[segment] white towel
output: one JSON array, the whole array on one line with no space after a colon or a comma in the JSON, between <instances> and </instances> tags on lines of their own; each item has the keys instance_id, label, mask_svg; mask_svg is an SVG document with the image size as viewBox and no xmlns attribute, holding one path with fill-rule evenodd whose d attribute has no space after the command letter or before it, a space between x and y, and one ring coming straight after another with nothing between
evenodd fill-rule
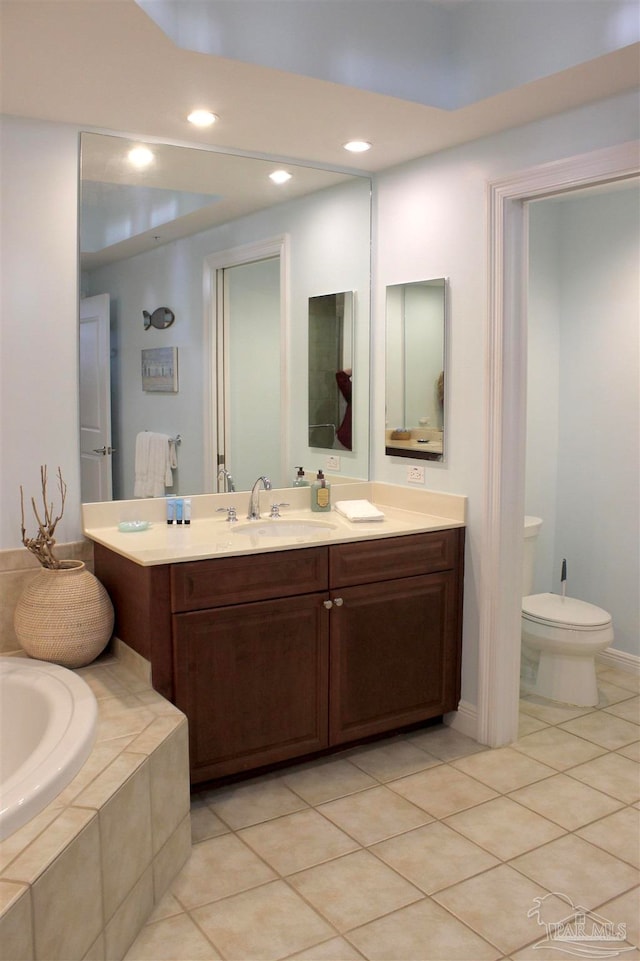
<instances>
[{"instance_id":1,"label":"white towel","mask_svg":"<svg viewBox=\"0 0 640 961\"><path fill-rule=\"evenodd\" d=\"M339 501L335 503L335 509L346 517L351 521L356 522L380 521L384 519L384 513L377 508L367 500L363 499L361 500L353 500Z\"/></svg>"},{"instance_id":2,"label":"white towel","mask_svg":"<svg viewBox=\"0 0 640 961\"><path fill-rule=\"evenodd\" d=\"M170 439L168 435L144 430L137 435L135 453L135 474L134 497L157 497L164 496L166 487L171 487L173 483L172 467L175 463L175 451L172 459L170 455Z\"/></svg>"}]
</instances>

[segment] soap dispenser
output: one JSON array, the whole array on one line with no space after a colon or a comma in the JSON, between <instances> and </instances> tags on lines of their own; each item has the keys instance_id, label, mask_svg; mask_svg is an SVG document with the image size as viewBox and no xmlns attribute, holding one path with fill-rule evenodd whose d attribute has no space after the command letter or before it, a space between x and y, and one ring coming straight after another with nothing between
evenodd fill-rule
<instances>
[{"instance_id":1,"label":"soap dispenser","mask_svg":"<svg viewBox=\"0 0 640 961\"><path fill-rule=\"evenodd\" d=\"M306 487L310 486L308 480L306 479L304 470L302 466L297 467L297 473L294 479L293 484L294 487Z\"/></svg>"},{"instance_id":2,"label":"soap dispenser","mask_svg":"<svg viewBox=\"0 0 640 961\"><path fill-rule=\"evenodd\" d=\"M316 479L311 486L311 510L317 512L325 512L331 510L330 497L330 485L325 478L322 470L318 470Z\"/></svg>"}]
</instances>

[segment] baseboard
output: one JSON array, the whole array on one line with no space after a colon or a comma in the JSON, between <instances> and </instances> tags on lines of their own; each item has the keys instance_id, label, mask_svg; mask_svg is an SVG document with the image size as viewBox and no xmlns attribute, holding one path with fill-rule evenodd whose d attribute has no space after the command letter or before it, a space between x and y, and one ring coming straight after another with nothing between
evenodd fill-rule
<instances>
[{"instance_id":1,"label":"baseboard","mask_svg":"<svg viewBox=\"0 0 640 961\"><path fill-rule=\"evenodd\" d=\"M623 651L619 651L611 647L607 649L596 658L598 664L611 668L619 670L636 675L640 675L640 657Z\"/></svg>"},{"instance_id":2,"label":"baseboard","mask_svg":"<svg viewBox=\"0 0 640 961\"><path fill-rule=\"evenodd\" d=\"M444 715L444 723L460 733L477 740L477 706L464 701L460 701L457 711L448 713Z\"/></svg>"}]
</instances>

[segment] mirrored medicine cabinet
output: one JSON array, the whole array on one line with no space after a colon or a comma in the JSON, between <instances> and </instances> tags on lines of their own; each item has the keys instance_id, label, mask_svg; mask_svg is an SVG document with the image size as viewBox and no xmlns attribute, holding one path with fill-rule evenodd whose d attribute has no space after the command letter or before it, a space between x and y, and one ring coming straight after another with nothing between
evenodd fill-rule
<instances>
[{"instance_id":1,"label":"mirrored medicine cabinet","mask_svg":"<svg viewBox=\"0 0 640 961\"><path fill-rule=\"evenodd\" d=\"M445 370L447 318L447 281L443 278L393 285L386 287L386 402L385 453L391 456L437 461L443 461L445 450L445 403L446 393Z\"/></svg>"}]
</instances>

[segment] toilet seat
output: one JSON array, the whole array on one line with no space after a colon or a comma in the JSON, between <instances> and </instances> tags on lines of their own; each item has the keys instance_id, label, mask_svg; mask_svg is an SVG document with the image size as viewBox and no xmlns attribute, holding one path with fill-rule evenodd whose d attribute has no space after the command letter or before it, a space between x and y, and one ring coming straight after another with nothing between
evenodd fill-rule
<instances>
[{"instance_id":1,"label":"toilet seat","mask_svg":"<svg viewBox=\"0 0 640 961\"><path fill-rule=\"evenodd\" d=\"M612 620L611 615L606 611L592 604L574 598L548 593L525 596L522 601L522 615L525 620L550 628L565 629L576 631L596 631L608 627Z\"/></svg>"}]
</instances>

